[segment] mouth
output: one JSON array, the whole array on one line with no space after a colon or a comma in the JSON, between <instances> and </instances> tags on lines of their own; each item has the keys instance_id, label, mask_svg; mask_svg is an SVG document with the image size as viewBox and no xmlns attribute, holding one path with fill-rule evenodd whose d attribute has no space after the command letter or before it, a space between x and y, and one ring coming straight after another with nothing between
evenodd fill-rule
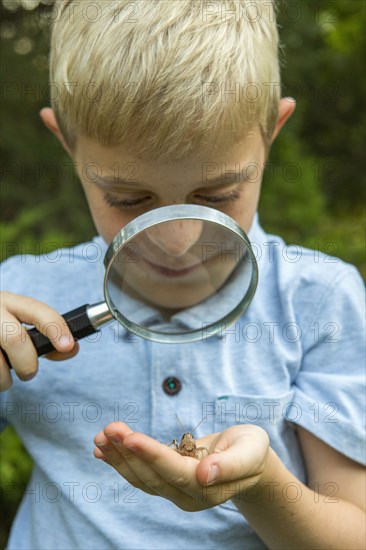
<instances>
[{"instance_id":1,"label":"mouth","mask_svg":"<svg viewBox=\"0 0 366 550\"><path fill-rule=\"evenodd\" d=\"M178 269L160 265L154 263L144 258L143 261L145 263L154 271L159 274L165 277L172 278L177 278L186 276L196 270L203 263L199 262L190 266Z\"/></svg>"}]
</instances>

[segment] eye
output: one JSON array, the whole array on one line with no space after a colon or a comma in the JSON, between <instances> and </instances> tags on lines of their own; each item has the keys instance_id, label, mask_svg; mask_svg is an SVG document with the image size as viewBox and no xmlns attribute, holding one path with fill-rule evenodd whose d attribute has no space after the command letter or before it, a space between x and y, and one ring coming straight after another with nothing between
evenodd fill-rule
<instances>
[{"instance_id":1,"label":"eye","mask_svg":"<svg viewBox=\"0 0 366 550\"><path fill-rule=\"evenodd\" d=\"M201 202L205 202L211 204L217 204L229 202L232 202L240 198L240 193L238 190L234 190L224 194L212 195L195 194L195 198L201 201Z\"/></svg>"},{"instance_id":2,"label":"eye","mask_svg":"<svg viewBox=\"0 0 366 550\"><path fill-rule=\"evenodd\" d=\"M124 199L118 198L108 193L106 193L103 198L108 205L112 207L128 209L140 206L150 201L151 197L149 196L145 196L138 198L128 198Z\"/></svg>"}]
</instances>

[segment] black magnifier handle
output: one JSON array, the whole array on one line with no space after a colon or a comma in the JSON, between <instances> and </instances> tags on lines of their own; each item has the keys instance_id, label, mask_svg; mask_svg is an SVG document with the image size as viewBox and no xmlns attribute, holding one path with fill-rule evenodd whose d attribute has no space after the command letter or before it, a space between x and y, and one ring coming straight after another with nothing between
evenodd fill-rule
<instances>
[{"instance_id":1,"label":"black magnifier handle","mask_svg":"<svg viewBox=\"0 0 366 550\"><path fill-rule=\"evenodd\" d=\"M106 303L103 302L93 305L86 304L62 315L75 339L79 340L98 331L100 326L110 321L113 317ZM30 328L27 332L31 339L33 344L36 349L38 356L42 356L55 350L55 348L49 339L35 328ZM4 357L10 368L12 367L8 357L4 350L1 350Z\"/></svg>"}]
</instances>

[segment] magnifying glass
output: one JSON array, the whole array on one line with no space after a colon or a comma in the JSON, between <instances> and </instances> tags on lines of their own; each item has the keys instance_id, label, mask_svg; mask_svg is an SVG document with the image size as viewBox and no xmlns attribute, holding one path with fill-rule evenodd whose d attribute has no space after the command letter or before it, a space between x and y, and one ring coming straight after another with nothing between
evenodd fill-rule
<instances>
[{"instance_id":1,"label":"magnifying glass","mask_svg":"<svg viewBox=\"0 0 366 550\"><path fill-rule=\"evenodd\" d=\"M148 340L167 343L192 342L210 337L225 329L244 313L255 294L258 278L258 267L248 237L233 219L217 210L203 206L182 204L154 209L136 218L121 229L109 246L105 255L104 302L82 306L63 315L74 337L81 339L96 332L105 324L115 319L129 331ZM55 350L50 340L36 329L32 328L28 331L39 356Z\"/></svg>"}]
</instances>

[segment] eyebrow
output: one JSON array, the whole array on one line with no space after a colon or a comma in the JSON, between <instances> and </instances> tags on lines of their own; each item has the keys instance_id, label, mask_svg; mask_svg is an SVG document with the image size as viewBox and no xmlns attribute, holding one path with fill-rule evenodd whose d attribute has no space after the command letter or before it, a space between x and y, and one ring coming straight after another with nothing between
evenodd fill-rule
<instances>
[{"instance_id":1,"label":"eyebrow","mask_svg":"<svg viewBox=\"0 0 366 550\"><path fill-rule=\"evenodd\" d=\"M230 185L233 183L239 183L244 181L250 179L250 169L249 169L243 173L241 172L234 172L234 171L222 174L218 177L213 179L203 179L193 185L199 186L205 183L209 185L215 186L222 185ZM150 186L147 182L141 180L133 179L121 178L113 176L109 176L103 177L95 176L94 182L102 186L116 186L125 184L133 186Z\"/></svg>"}]
</instances>

